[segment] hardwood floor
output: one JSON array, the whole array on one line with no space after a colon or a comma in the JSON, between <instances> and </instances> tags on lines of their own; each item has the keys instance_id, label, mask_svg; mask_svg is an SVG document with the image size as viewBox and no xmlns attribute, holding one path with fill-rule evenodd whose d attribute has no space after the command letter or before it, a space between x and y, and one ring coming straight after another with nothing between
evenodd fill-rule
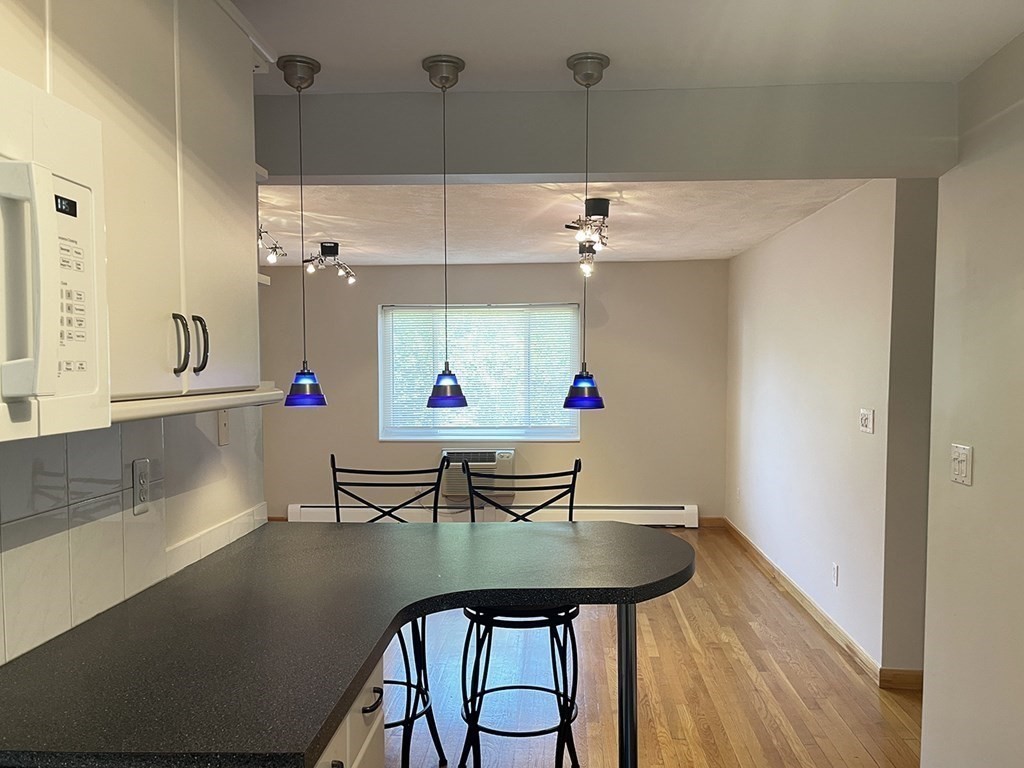
<instances>
[{"instance_id":1,"label":"hardwood floor","mask_svg":"<svg viewBox=\"0 0 1024 768\"><path fill-rule=\"evenodd\" d=\"M921 693L880 690L792 598L772 585L724 528L677 532L697 549L698 565L695 579L674 593L638 606L640 766L692 766L699 768L822 766L910 767L919 765ZM614 768L617 764L616 717L615 608L584 606L577 622L580 657L580 715L574 729L581 764L590 768ZM465 730L460 715L460 661L465 625L460 611L430 617L428 647L435 711L450 766L457 766ZM541 633L505 632L502 645L495 636L493 679L530 676L536 681L549 682L546 637ZM537 739L504 739L483 736L484 765L528 768L553 765L554 736ZM535 700L496 701L491 716L522 726L551 716ZM415 733L411 765L421 768L437 766L425 721L419 721ZM400 766L400 728L387 731L387 765Z\"/></svg>"}]
</instances>

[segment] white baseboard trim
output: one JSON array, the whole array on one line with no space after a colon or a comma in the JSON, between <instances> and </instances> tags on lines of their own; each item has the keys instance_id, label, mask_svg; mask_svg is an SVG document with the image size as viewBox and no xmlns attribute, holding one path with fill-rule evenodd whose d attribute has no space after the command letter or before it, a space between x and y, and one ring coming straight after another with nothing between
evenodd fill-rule
<instances>
[{"instance_id":1,"label":"white baseboard trim","mask_svg":"<svg viewBox=\"0 0 1024 768\"><path fill-rule=\"evenodd\" d=\"M876 684L880 683L880 665L865 649L805 592L743 532L730 520L726 517L725 526L758 567L782 589L790 594L794 599L825 631L870 677Z\"/></svg>"},{"instance_id":2,"label":"white baseboard trim","mask_svg":"<svg viewBox=\"0 0 1024 768\"><path fill-rule=\"evenodd\" d=\"M167 568L168 576L175 573L249 533L267 522L267 503L263 502L205 530L167 547Z\"/></svg>"},{"instance_id":3,"label":"white baseboard trim","mask_svg":"<svg viewBox=\"0 0 1024 768\"><path fill-rule=\"evenodd\" d=\"M699 519L697 505L577 505L574 509L574 518L579 521L616 521L644 525L668 525L697 528ZM334 504L289 504L288 509L288 522L335 522L336 516ZM342 505L342 517L344 522L365 522L373 516L367 509L357 505ZM404 509L398 514L411 522L430 522L432 517L431 509L416 506ZM468 513L463 506L446 506L439 511L439 518L445 521L468 521ZM565 507L557 505L534 514L531 519L538 521L565 520ZM508 515L498 510L487 508L478 511L477 519L481 521L494 521L509 520ZM511 509L524 508L520 505L511 504Z\"/></svg>"}]
</instances>

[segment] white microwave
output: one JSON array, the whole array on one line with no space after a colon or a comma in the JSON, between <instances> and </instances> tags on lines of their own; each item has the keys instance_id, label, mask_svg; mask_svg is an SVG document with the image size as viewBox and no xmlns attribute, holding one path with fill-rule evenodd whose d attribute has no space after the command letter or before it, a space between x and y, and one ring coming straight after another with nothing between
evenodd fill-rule
<instances>
[{"instance_id":1,"label":"white microwave","mask_svg":"<svg viewBox=\"0 0 1024 768\"><path fill-rule=\"evenodd\" d=\"M0 374L0 441L98 428L110 425L110 400L101 129L98 121L0 68L0 102L4 116L0 124Z\"/></svg>"}]
</instances>

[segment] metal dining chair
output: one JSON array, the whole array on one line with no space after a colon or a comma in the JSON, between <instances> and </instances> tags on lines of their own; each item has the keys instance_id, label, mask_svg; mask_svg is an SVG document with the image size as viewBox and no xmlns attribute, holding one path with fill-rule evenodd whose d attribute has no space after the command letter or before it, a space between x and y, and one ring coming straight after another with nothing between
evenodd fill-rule
<instances>
[{"instance_id":1,"label":"metal dining chair","mask_svg":"<svg viewBox=\"0 0 1024 768\"><path fill-rule=\"evenodd\" d=\"M432 522L437 523L441 479L450 462L444 455L437 467L424 469L380 470L342 468L337 466L336 456L331 454L331 465L337 522L342 522L342 494L355 501L360 507L372 510L369 523L388 521L399 523L410 522L401 515L413 506L431 497ZM426 718L440 766L448 765L440 739L430 696L426 648L427 616L422 616L402 626L396 636L403 666L404 677L384 680L385 685L403 690L405 701L402 717L384 723L385 729L402 727L402 768L408 768L413 731L417 720ZM384 493L389 489L398 489L404 500L397 503L376 501L367 498L374 490Z\"/></svg>"},{"instance_id":2,"label":"metal dining chair","mask_svg":"<svg viewBox=\"0 0 1024 768\"><path fill-rule=\"evenodd\" d=\"M549 608L468 608L463 611L469 622L462 658L463 719L468 727L458 768L465 768L470 754L475 768L481 767L481 734L515 738L522 738L556 734L555 766L561 768L567 750L572 768L578 768L579 764L572 728L578 714L576 698L578 684L577 645L573 622L579 614L579 606L569 605ZM534 515L567 498L567 519L572 523L577 478L581 470L581 461L577 457L571 470L551 473L507 475L475 471L467 461L462 462L469 494L471 522L475 522L477 507L481 503L499 510L513 522L531 522ZM489 685L493 637L495 630L547 630L549 639L552 686L518 683L503 685ZM512 691L528 691L553 697L558 714L557 722L547 726L524 730L512 730L488 723L483 718L484 701L490 695ZM497 499L505 496L513 489L518 500L524 496L533 499L525 509L517 509Z\"/></svg>"}]
</instances>

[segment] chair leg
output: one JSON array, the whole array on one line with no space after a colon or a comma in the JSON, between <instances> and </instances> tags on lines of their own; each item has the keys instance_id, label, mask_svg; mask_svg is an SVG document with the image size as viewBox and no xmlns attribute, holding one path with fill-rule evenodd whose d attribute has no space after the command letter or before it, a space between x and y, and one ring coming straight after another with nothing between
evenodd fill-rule
<instances>
[{"instance_id":1,"label":"chair leg","mask_svg":"<svg viewBox=\"0 0 1024 768\"><path fill-rule=\"evenodd\" d=\"M439 766L446 766L448 762L442 745L433 711L433 700L429 698L429 681L427 669L426 636L426 616L419 621L413 623L413 649L414 659L417 670L417 679L418 689L427 692L428 699L425 714L428 726L438 758Z\"/></svg>"}]
</instances>

